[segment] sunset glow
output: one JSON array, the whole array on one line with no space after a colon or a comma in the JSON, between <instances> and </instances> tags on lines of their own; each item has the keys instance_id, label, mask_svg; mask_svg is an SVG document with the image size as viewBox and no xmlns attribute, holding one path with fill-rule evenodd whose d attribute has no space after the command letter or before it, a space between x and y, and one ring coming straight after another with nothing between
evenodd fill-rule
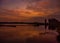
<instances>
[{"instance_id":1,"label":"sunset glow","mask_svg":"<svg viewBox=\"0 0 60 43\"><path fill-rule=\"evenodd\" d=\"M58 4L59 4L57 0L52 1L54 0L2 0L0 6L1 6L0 9L1 13L0 11L0 17L1 19L5 18L12 19L10 20L14 19L21 20L29 19L33 17L47 17L53 15L55 15L55 13L59 14L60 13L56 13L60 11L59 9L60 9ZM4 20L5 20L6 19L4 19ZM1 21L2 21L3 20L1 20Z\"/></svg>"}]
</instances>

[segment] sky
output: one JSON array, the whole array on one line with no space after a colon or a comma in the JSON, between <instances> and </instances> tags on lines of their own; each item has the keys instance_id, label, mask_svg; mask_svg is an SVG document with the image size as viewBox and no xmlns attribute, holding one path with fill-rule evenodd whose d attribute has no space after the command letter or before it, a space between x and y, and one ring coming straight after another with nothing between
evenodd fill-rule
<instances>
[{"instance_id":1,"label":"sky","mask_svg":"<svg viewBox=\"0 0 60 43\"><path fill-rule=\"evenodd\" d=\"M39 19L44 18L58 18L56 19L60 20L60 2L59 4L60 0L0 0L0 21L39 21Z\"/></svg>"}]
</instances>

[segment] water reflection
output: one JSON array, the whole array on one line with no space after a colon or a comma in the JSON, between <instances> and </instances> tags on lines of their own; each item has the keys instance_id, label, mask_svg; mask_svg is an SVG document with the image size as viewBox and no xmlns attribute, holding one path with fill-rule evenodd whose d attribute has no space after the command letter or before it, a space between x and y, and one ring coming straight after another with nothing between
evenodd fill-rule
<instances>
[{"instance_id":1,"label":"water reflection","mask_svg":"<svg viewBox=\"0 0 60 43\"><path fill-rule=\"evenodd\" d=\"M56 39L56 35L59 35L54 31L52 31L46 30L47 32L48 33L44 34L45 31L44 28L46 27L43 26L39 27L41 26L37 27L36 27L28 25L28 27L26 24L25 26L21 26L13 27L0 27L0 39L1 41L0 42L3 43L57 43ZM49 32L50 32L50 33L49 34ZM53 34L52 35L52 33L53 33Z\"/></svg>"}]
</instances>

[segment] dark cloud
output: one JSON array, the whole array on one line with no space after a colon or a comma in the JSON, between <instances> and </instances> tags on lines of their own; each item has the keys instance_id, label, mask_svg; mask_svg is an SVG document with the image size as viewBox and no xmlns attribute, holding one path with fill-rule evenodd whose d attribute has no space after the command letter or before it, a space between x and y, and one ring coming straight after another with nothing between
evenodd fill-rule
<instances>
[{"instance_id":1,"label":"dark cloud","mask_svg":"<svg viewBox=\"0 0 60 43\"><path fill-rule=\"evenodd\" d=\"M33 2L27 5L27 9L39 12L42 12L46 14L44 15L48 14L49 15L54 13L57 12L58 9L58 12L60 8L58 6L58 1L56 0L40 0L42 1Z\"/></svg>"},{"instance_id":2,"label":"dark cloud","mask_svg":"<svg viewBox=\"0 0 60 43\"><path fill-rule=\"evenodd\" d=\"M2 5L2 0L0 0L0 8Z\"/></svg>"},{"instance_id":3,"label":"dark cloud","mask_svg":"<svg viewBox=\"0 0 60 43\"><path fill-rule=\"evenodd\" d=\"M38 1L34 2L30 1L33 3L28 4L27 8L30 9L39 9L44 8L48 9L49 8L53 8L51 9L58 7L58 1L56 0L44 0L46 1L43 0L42 1Z\"/></svg>"},{"instance_id":4,"label":"dark cloud","mask_svg":"<svg viewBox=\"0 0 60 43\"><path fill-rule=\"evenodd\" d=\"M25 0L27 1L32 3L33 2L37 2L42 0Z\"/></svg>"},{"instance_id":5,"label":"dark cloud","mask_svg":"<svg viewBox=\"0 0 60 43\"><path fill-rule=\"evenodd\" d=\"M49 18L47 19L51 18L55 18L60 21L60 12L56 12L56 13L50 15L45 18Z\"/></svg>"}]
</instances>

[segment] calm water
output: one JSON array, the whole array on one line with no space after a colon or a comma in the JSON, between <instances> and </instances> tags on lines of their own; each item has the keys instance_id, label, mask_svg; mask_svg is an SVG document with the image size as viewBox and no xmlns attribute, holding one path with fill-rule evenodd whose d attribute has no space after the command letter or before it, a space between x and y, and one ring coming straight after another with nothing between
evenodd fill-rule
<instances>
[{"instance_id":1,"label":"calm water","mask_svg":"<svg viewBox=\"0 0 60 43\"><path fill-rule=\"evenodd\" d=\"M57 32L53 31L49 30L51 31L47 30L46 29L47 33L43 33L45 32L45 30L43 26L36 27L32 26L30 26L24 25L26 26L22 26L12 27L0 27L0 43L57 43L56 36L58 35Z\"/></svg>"}]
</instances>

